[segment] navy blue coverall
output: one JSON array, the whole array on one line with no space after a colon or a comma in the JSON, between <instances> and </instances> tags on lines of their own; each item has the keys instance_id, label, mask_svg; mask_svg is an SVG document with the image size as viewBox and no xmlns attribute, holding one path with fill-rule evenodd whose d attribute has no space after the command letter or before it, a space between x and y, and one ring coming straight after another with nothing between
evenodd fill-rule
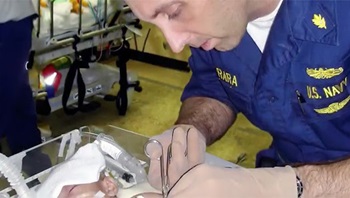
<instances>
[{"instance_id":1,"label":"navy blue coverall","mask_svg":"<svg viewBox=\"0 0 350 198\"><path fill-rule=\"evenodd\" d=\"M37 127L37 120L35 106L31 89L29 82L28 72L26 68L26 65L31 47L33 23L34 15L18 21L11 21L0 24L0 106L0 136L6 136L8 144L13 155L14 154L34 146L41 143L41 137L39 129Z\"/></svg>"},{"instance_id":2,"label":"navy blue coverall","mask_svg":"<svg viewBox=\"0 0 350 198\"><path fill-rule=\"evenodd\" d=\"M327 1L311 0L307 1L293 0L284 0L277 14L270 31L264 51L260 51L247 32L238 46L231 51L223 52L212 50L207 52L201 49L192 49L192 55L189 62L193 75L182 96L182 100L195 96L203 96L216 99L227 105L236 113L242 113L256 126L270 133L274 139L269 149L261 151L257 156L257 166L261 165L261 159L265 158L274 159L277 165L301 163L325 162L350 157L350 89L349 85L350 71L350 1L343 1L331 0Z\"/></svg>"}]
</instances>

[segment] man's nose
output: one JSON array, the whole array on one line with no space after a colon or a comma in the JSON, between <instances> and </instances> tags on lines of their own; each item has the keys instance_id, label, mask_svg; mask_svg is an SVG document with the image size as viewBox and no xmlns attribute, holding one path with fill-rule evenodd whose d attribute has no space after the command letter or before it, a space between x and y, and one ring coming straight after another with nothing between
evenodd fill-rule
<instances>
[{"instance_id":1,"label":"man's nose","mask_svg":"<svg viewBox=\"0 0 350 198\"><path fill-rule=\"evenodd\" d=\"M166 29L162 31L167 41L171 48L174 53L179 53L183 50L186 43L187 38L185 33L177 32L170 29Z\"/></svg>"}]
</instances>

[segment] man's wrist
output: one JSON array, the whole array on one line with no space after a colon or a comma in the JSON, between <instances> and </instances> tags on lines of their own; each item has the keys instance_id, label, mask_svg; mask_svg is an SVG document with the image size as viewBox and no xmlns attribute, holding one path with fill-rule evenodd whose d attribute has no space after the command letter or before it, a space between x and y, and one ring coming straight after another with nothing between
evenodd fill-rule
<instances>
[{"instance_id":1,"label":"man's wrist","mask_svg":"<svg viewBox=\"0 0 350 198\"><path fill-rule=\"evenodd\" d=\"M324 180L320 174L322 167L323 166L317 165L305 165L294 168L295 171L297 176L299 177L302 182L303 186L303 192L302 197L315 197L318 193L318 191L322 191L323 187L323 183L322 185L314 185L319 182L316 180Z\"/></svg>"}]
</instances>

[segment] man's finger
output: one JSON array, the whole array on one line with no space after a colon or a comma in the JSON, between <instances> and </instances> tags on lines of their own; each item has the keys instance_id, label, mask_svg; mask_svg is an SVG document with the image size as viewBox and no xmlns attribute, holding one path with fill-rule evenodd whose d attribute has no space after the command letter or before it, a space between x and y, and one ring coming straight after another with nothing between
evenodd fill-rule
<instances>
[{"instance_id":1,"label":"man's finger","mask_svg":"<svg viewBox=\"0 0 350 198\"><path fill-rule=\"evenodd\" d=\"M188 157L187 157L190 166L193 166L204 161L205 152L206 148L205 139L196 128L190 128L188 132Z\"/></svg>"},{"instance_id":2,"label":"man's finger","mask_svg":"<svg viewBox=\"0 0 350 198\"><path fill-rule=\"evenodd\" d=\"M187 134L185 130L182 128L178 127L174 129L172 140L171 149L171 160L173 161L177 161L175 162L180 163L184 162L185 158L185 152L187 149Z\"/></svg>"},{"instance_id":3,"label":"man's finger","mask_svg":"<svg viewBox=\"0 0 350 198\"><path fill-rule=\"evenodd\" d=\"M146 152L150 155L150 159L153 160L159 160L160 156L161 156L163 151L162 152L162 147L156 143L151 142L146 145Z\"/></svg>"},{"instance_id":4,"label":"man's finger","mask_svg":"<svg viewBox=\"0 0 350 198\"><path fill-rule=\"evenodd\" d=\"M148 176L149 183L155 188L159 190L161 189L161 175L160 162L161 158L160 160L161 155L164 158L162 162L166 163L166 149L168 146L170 142L170 137L168 141L161 138L158 141L162 144L160 145L156 143L151 143L147 145L146 150L150 156L150 166Z\"/></svg>"}]
</instances>

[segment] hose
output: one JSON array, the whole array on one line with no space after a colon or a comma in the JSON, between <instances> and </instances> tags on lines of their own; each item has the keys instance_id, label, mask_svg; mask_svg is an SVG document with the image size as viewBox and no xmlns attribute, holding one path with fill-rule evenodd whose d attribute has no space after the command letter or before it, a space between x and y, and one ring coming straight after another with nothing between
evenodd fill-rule
<instances>
[{"instance_id":1,"label":"hose","mask_svg":"<svg viewBox=\"0 0 350 198\"><path fill-rule=\"evenodd\" d=\"M0 171L7 179L12 188L15 190L19 198L33 198L34 196L31 190L27 186L23 176L19 170L14 166L7 156L6 156L1 153L0 154Z\"/></svg>"}]
</instances>

